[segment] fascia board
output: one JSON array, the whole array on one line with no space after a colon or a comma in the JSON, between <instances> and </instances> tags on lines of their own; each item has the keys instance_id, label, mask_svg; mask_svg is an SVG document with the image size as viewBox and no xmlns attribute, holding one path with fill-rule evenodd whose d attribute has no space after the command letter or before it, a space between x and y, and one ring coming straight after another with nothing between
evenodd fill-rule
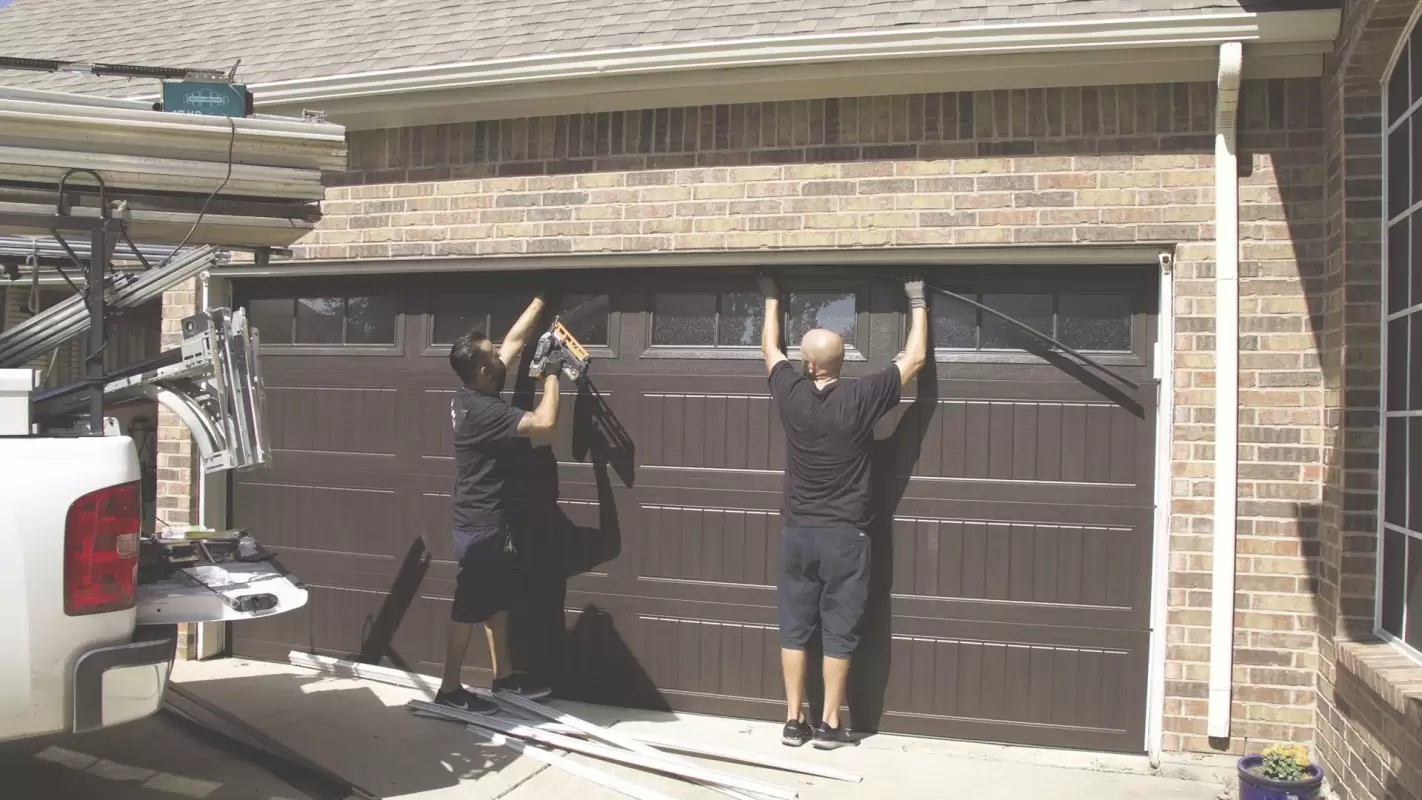
<instances>
[{"instance_id":1,"label":"fascia board","mask_svg":"<svg viewBox=\"0 0 1422 800\"><path fill-rule=\"evenodd\" d=\"M575 113L592 113L651 108L899 94L1080 86L1213 81L1217 67L1216 46L1171 47L1168 58L1152 50L1085 50L960 58L949 57L846 63L784 65L771 67L660 73L488 86L475 89L449 89L332 101L322 109L350 130L358 130ZM1327 43L1251 44L1248 79L1322 76Z\"/></svg>"},{"instance_id":2,"label":"fascia board","mask_svg":"<svg viewBox=\"0 0 1422 800\"><path fill-rule=\"evenodd\" d=\"M1282 12L1210 14L1144 18L900 30L845 34L760 38L520 57L256 84L252 86L259 107L282 107L401 93L597 77L781 65L1071 51L1079 49L1150 49L1196 45L1217 45L1226 41L1259 42L1331 41L1337 31L1341 13L1335 9Z\"/></svg>"}]
</instances>

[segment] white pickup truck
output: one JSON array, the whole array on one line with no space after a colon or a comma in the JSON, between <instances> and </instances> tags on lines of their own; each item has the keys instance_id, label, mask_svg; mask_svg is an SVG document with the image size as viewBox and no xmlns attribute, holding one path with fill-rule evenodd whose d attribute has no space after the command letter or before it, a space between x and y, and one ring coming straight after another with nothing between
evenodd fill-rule
<instances>
[{"instance_id":1,"label":"white pickup truck","mask_svg":"<svg viewBox=\"0 0 1422 800\"><path fill-rule=\"evenodd\" d=\"M236 534L199 540L142 536L139 460L133 439L123 435L35 434L30 414L38 405L30 370L0 370L0 741L65 732L83 732L138 719L158 711L175 654L178 623L241 620L281 613L304 606L307 592L247 538ZM241 315L223 310L184 320L185 348L161 367L113 380L105 389L106 402L148 397L177 412L193 432L203 467L209 472L259 465L267 459L261 436L261 391L256 366L255 331L247 331ZM64 396L48 398L50 408L63 408Z\"/></svg>"}]
</instances>

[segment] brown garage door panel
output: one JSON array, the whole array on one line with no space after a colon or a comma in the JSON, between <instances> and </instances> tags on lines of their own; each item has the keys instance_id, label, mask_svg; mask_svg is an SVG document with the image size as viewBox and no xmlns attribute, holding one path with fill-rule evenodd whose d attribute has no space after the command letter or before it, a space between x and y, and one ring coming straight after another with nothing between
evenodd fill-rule
<instances>
[{"instance_id":1,"label":"brown garage door panel","mask_svg":"<svg viewBox=\"0 0 1422 800\"><path fill-rule=\"evenodd\" d=\"M922 434L912 475L922 477L1100 484L1134 486L1138 476L1136 459L1139 449L1140 420L1129 411L1111 403L1087 403L962 400L938 400L935 411L921 428Z\"/></svg>"},{"instance_id":2,"label":"brown garage door panel","mask_svg":"<svg viewBox=\"0 0 1422 800\"><path fill-rule=\"evenodd\" d=\"M640 577L706 582L774 586L780 543L780 518L778 513L729 509L662 506L643 506L638 540Z\"/></svg>"},{"instance_id":3,"label":"brown garage door panel","mask_svg":"<svg viewBox=\"0 0 1422 800\"><path fill-rule=\"evenodd\" d=\"M1139 536L1132 529L972 521L897 518L894 522L894 551L893 590L894 594L1031 603L1041 606L1131 608Z\"/></svg>"},{"instance_id":4,"label":"brown garage door panel","mask_svg":"<svg viewBox=\"0 0 1422 800\"><path fill-rule=\"evenodd\" d=\"M1115 293L1129 298L1129 349L1101 356L1142 386L1129 391L1069 364L1010 350L940 353L932 385L916 385L876 429L875 464L883 523L875 529L875 597L853 675L854 723L861 727L996 741L1139 751L1143 740L1153 502L1155 391L1150 365L1155 310L1150 270L954 270L941 278L972 292ZM536 445L528 475L545 515L516 532L529 593L514 614L515 660L575 699L773 718L783 713L775 593L785 441L756 351L720 345L723 323L742 331L749 312L714 295L753 289L746 274L640 270L567 277L566 290L608 294L606 321L582 320L600 338L590 388L565 392L557 430ZM489 320L479 298L526 296L526 276L446 275L238 284L236 298L388 295L398 298L397 345L361 348L284 346L264 351L275 465L234 478L234 524L250 528L313 588L306 609L233 627L236 653L283 660L291 648L381 660L436 675L440 668L456 569L449 532L453 461L449 403L455 389L444 347L432 344L436 314L446 314L440 334ZM903 342L902 296L893 286L873 284L856 300L850 378L886 368ZM715 308L716 319L694 319L670 341L653 341L658 293L712 292L688 307ZM524 363L514 370L509 399L528 409L540 398ZM487 652L471 647L465 678L487 682ZM841 291L801 275L791 292ZM472 295L469 304L438 301L457 294Z\"/></svg>"},{"instance_id":5,"label":"brown garage door panel","mask_svg":"<svg viewBox=\"0 0 1422 800\"><path fill-rule=\"evenodd\" d=\"M242 525L257 534L260 540L278 549L285 547L359 553L393 558L402 554L396 534L404 523L396 492L388 489L356 489L331 486L242 481L237 484L233 502L242 509Z\"/></svg>"},{"instance_id":6,"label":"brown garage door panel","mask_svg":"<svg viewBox=\"0 0 1422 800\"><path fill-rule=\"evenodd\" d=\"M1126 699L1131 654L1127 651L1042 646L966 640L893 636L891 648L891 672L885 710L898 713L1125 732L1129 723L1119 711L1128 705Z\"/></svg>"},{"instance_id":7,"label":"brown garage door panel","mask_svg":"<svg viewBox=\"0 0 1422 800\"><path fill-rule=\"evenodd\" d=\"M635 623L640 629L638 639L644 643L643 660L650 676L657 686L677 692L784 701L783 684L780 674L779 632L775 626L733 622L639 615Z\"/></svg>"},{"instance_id":8,"label":"brown garage door panel","mask_svg":"<svg viewBox=\"0 0 1422 800\"><path fill-rule=\"evenodd\" d=\"M346 387L292 387L279 385L266 387L268 424L274 439L280 441L282 451L393 455L397 452L400 408L399 391L394 388ZM323 418L360 419L361 426L343 429L323 423Z\"/></svg>"},{"instance_id":9,"label":"brown garage door panel","mask_svg":"<svg viewBox=\"0 0 1422 800\"><path fill-rule=\"evenodd\" d=\"M1131 675L1140 658L1134 649L1107 646L1087 647L1034 643L1005 643L1001 640L896 635L891 638L888 681L876 685L884 692L885 725L900 728L908 717L921 720L921 730L980 731L976 737L999 741L1058 742L1063 734L1087 736L1113 749L1129 749L1142 724L1132 717L1133 694L1139 687ZM625 632L629 621L637 630L622 637L634 647L638 662L674 708L708 711L707 699L735 701L738 713L776 719L784 695L779 672L779 638L774 625L647 613L632 615L619 611L611 613ZM1145 645L1137 635L1132 644ZM1030 731L1045 728L1040 737Z\"/></svg>"},{"instance_id":10,"label":"brown garage door panel","mask_svg":"<svg viewBox=\"0 0 1422 800\"><path fill-rule=\"evenodd\" d=\"M643 404L643 436L639 439L647 444L639 451L639 465L653 467L780 470L784 468L785 438L768 394L743 395L646 393Z\"/></svg>"}]
</instances>

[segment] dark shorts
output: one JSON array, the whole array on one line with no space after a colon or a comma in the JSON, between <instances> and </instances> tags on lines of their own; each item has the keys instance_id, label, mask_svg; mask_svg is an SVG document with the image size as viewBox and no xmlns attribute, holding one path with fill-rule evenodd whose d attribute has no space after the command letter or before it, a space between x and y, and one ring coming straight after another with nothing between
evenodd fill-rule
<instances>
[{"instance_id":1,"label":"dark shorts","mask_svg":"<svg viewBox=\"0 0 1422 800\"><path fill-rule=\"evenodd\" d=\"M840 658L847 658L859 644L860 626L868 596L870 573L870 541L864 532L852 529L809 528L787 527L783 531L777 585L777 596L782 647L802 651L817 630L822 630L824 655Z\"/></svg>"},{"instance_id":2,"label":"dark shorts","mask_svg":"<svg viewBox=\"0 0 1422 800\"><path fill-rule=\"evenodd\" d=\"M508 528L502 525L474 527L468 530L452 530L455 556L459 565L451 615L453 621L461 623L482 623L498 612L508 608L511 581L509 557L504 548Z\"/></svg>"}]
</instances>

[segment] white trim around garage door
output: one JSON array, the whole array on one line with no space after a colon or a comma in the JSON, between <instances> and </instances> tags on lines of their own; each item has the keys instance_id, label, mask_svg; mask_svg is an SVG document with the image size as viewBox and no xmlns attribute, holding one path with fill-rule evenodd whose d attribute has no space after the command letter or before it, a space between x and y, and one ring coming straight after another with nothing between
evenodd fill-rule
<instances>
[{"instance_id":1,"label":"white trim around garage door","mask_svg":"<svg viewBox=\"0 0 1422 800\"><path fill-rule=\"evenodd\" d=\"M1154 471L1155 509L1153 530L1145 737L1144 746L1152 764L1158 764L1162 754L1170 515L1171 435L1173 424L1173 245L1163 244L1052 246L906 248L887 250L826 250L619 254L428 259L393 259L362 261L291 261L260 267L250 264L228 264L213 271L203 282L211 299L230 298L231 280L256 278L497 271L540 269L662 268L782 266L801 265L830 266L996 265L1009 266L1155 266L1159 275L1159 303L1155 371L1159 381ZM228 500L225 483L221 490L202 493L203 520L227 520Z\"/></svg>"},{"instance_id":2,"label":"white trim around garage door","mask_svg":"<svg viewBox=\"0 0 1422 800\"><path fill-rule=\"evenodd\" d=\"M1154 476L1155 510L1152 550L1149 644L1145 747L1152 766L1159 766L1163 753L1163 730L1165 690L1166 632L1168 621L1168 589L1170 546L1173 408L1174 322L1173 258L1163 253L1160 257L1158 329L1154 367L1158 383Z\"/></svg>"}]
</instances>

